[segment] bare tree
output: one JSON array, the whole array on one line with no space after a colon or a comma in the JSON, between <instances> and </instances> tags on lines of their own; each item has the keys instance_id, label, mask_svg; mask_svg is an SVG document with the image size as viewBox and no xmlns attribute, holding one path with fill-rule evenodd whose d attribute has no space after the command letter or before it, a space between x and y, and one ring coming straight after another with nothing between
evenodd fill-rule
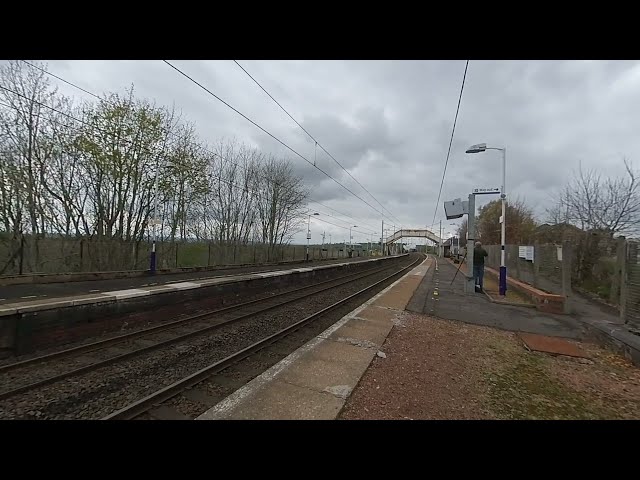
<instances>
[{"instance_id":1,"label":"bare tree","mask_svg":"<svg viewBox=\"0 0 640 480\"><path fill-rule=\"evenodd\" d=\"M173 242L197 239L215 239L221 244L232 246L234 255L241 246L261 240L268 245L272 254L276 246L289 243L300 225L307 195L302 179L295 176L288 161L276 159L236 141L219 141L211 152L196 134L195 125L183 121L175 111L135 97L133 86L123 94L107 93L98 101L75 103L52 88L45 72L21 62L10 62L0 67L0 193L0 240L9 244L7 259L0 266L0 273L16 270L16 253L22 255L25 236L30 239L27 258L32 272L51 259L49 249L41 262L37 239L53 235L58 265L76 268L78 258L88 254L92 263L90 269L134 268L138 263L138 247L153 231L149 225L151 216L161 217L159 236Z\"/></svg>"},{"instance_id":2,"label":"bare tree","mask_svg":"<svg viewBox=\"0 0 640 480\"><path fill-rule=\"evenodd\" d=\"M2 213L4 226L13 232L14 242L17 236L27 232L31 234L29 246L31 269L35 269L39 263L38 237L46 232L46 211L48 198L44 191L44 177L41 170L52 153L51 128L51 109L57 107L63 100L51 86L45 74L37 69L26 67L19 61L12 61L0 67L0 82L3 87L0 91L0 98L7 107L0 116L0 127L2 131L4 166L4 207L11 207L11 211L6 210Z\"/></svg>"},{"instance_id":3,"label":"bare tree","mask_svg":"<svg viewBox=\"0 0 640 480\"><path fill-rule=\"evenodd\" d=\"M580 166L574 178L567 183L556 199L555 205L546 212L554 219L561 218L566 221L576 225L585 230L598 230L611 237L619 233L634 233L640 224L640 185L637 175L630 162L624 159L625 175L617 177L603 176L595 170L584 170Z\"/></svg>"},{"instance_id":4,"label":"bare tree","mask_svg":"<svg viewBox=\"0 0 640 480\"><path fill-rule=\"evenodd\" d=\"M567 210L560 202L556 202L552 207L545 209L545 222L552 225L556 225L560 224L569 223L569 218Z\"/></svg>"},{"instance_id":5,"label":"bare tree","mask_svg":"<svg viewBox=\"0 0 640 480\"><path fill-rule=\"evenodd\" d=\"M457 234L461 241L466 241L467 237L468 227L468 221L467 217L465 217L459 227L458 226Z\"/></svg>"},{"instance_id":6,"label":"bare tree","mask_svg":"<svg viewBox=\"0 0 640 480\"><path fill-rule=\"evenodd\" d=\"M262 242L268 246L269 258L271 258L276 246L288 244L294 235L298 232L303 221L302 216L308 194L300 177L295 176L290 162L269 157L262 169L263 182L260 191L261 192L258 203L258 211Z\"/></svg>"}]
</instances>

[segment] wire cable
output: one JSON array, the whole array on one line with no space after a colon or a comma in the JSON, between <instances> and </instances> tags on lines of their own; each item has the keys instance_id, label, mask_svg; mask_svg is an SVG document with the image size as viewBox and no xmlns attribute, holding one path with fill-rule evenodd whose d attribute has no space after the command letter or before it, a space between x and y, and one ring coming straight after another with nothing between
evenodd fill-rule
<instances>
[{"instance_id":1,"label":"wire cable","mask_svg":"<svg viewBox=\"0 0 640 480\"><path fill-rule=\"evenodd\" d=\"M318 146L344 170L353 180L379 204L382 209L387 211L395 220L400 221L400 220L381 204L373 194L365 187L332 155L326 150L324 146L299 123L276 99L236 60L232 60L271 98L271 99L315 142L316 147ZM314 160L314 167L316 163Z\"/></svg>"},{"instance_id":2,"label":"wire cable","mask_svg":"<svg viewBox=\"0 0 640 480\"><path fill-rule=\"evenodd\" d=\"M467 59L466 63L462 82L455 116L449 146L445 163L440 187L437 201L435 206L433 219L432 221L432 225L435 224L435 219L442 190L445 177L454 135L460 106L469 62Z\"/></svg>"},{"instance_id":3,"label":"wire cable","mask_svg":"<svg viewBox=\"0 0 640 480\"><path fill-rule=\"evenodd\" d=\"M115 105L116 104L102 98L98 95L88 90L83 88L68 80L26 60L20 60L24 63L73 87L96 98L101 101ZM359 223L375 232L376 229L365 223L352 217L314 200L310 198L309 202L318 204L348 218L350 218L356 222ZM204 151L216 156L218 156L233 165L238 166L238 164L216 153L205 148ZM279 185L279 183L274 181L271 178L266 180L272 181L275 185ZM176 136L171 132L165 132L169 135ZM70 117L76 121L82 121L74 117ZM334 217L338 220L347 222L344 220ZM326 215L333 216L328 214Z\"/></svg>"},{"instance_id":4,"label":"wire cable","mask_svg":"<svg viewBox=\"0 0 640 480\"><path fill-rule=\"evenodd\" d=\"M104 133L109 133L106 131L81 119L75 117L43 103L35 100L31 101L36 104L58 113L75 121L96 129ZM249 190L255 195L262 195L253 189L249 189L245 186L227 180L218 175L212 174L211 177L217 180L236 188ZM26 96L0 85L0 89L7 91L28 100L31 100ZM218 153L210 151L205 151L232 164L237 165L227 159ZM322 212L322 214L350 224L348 221L338 218L326 212ZM20 113L17 107L0 102L0 104L8 108L12 108ZM317 203L326 208L333 210L332 208L313 200L308 200L313 203ZM67 127L72 127L53 120L53 123ZM148 154L154 154L145 148L141 150ZM122 142L131 144L132 142L126 139L122 139ZM339 225L331 223L333 225L343 228L350 228ZM357 222L366 225L364 223L350 217ZM63 149L62 151L70 155L72 154ZM367 235L371 234L366 232L358 232ZM271 181L273 181L266 177L261 177ZM177 166L185 166L187 165L181 164ZM377 232L372 229L373 234ZM344 216L348 215L340 214Z\"/></svg>"},{"instance_id":5,"label":"wire cable","mask_svg":"<svg viewBox=\"0 0 640 480\"><path fill-rule=\"evenodd\" d=\"M162 61L168 65L196 85L241 116L265 133L313 167L330 179L378 213L383 213L380 212L368 202L362 198L322 169L316 165L315 165L304 156L288 145L254 121L231 105L218 96L210 90L201 84L184 72L166 60Z\"/></svg>"}]
</instances>

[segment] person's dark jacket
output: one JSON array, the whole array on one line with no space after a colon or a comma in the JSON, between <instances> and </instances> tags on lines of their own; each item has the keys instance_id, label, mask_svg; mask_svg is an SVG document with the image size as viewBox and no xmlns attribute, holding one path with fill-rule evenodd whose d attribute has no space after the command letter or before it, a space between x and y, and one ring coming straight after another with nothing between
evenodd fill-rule
<instances>
[{"instance_id":1,"label":"person's dark jacket","mask_svg":"<svg viewBox=\"0 0 640 480\"><path fill-rule=\"evenodd\" d=\"M484 266L484 260L488 255L488 254L485 249L480 246L474 248L473 256L473 262L474 266L478 266L480 265Z\"/></svg>"}]
</instances>

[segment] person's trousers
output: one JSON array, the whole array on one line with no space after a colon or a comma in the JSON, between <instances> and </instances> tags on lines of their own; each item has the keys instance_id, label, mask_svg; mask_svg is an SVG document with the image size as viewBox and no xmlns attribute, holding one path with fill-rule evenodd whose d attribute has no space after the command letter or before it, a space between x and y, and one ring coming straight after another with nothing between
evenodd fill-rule
<instances>
[{"instance_id":1,"label":"person's trousers","mask_svg":"<svg viewBox=\"0 0 640 480\"><path fill-rule=\"evenodd\" d=\"M483 287L484 265L474 265L474 273L475 285L479 286L482 291Z\"/></svg>"}]
</instances>

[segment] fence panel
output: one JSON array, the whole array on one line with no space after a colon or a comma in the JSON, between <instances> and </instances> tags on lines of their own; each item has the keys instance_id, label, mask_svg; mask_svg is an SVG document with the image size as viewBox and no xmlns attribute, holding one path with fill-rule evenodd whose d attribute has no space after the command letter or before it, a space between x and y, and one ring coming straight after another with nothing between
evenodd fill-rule
<instances>
[{"instance_id":1,"label":"fence panel","mask_svg":"<svg viewBox=\"0 0 640 480\"><path fill-rule=\"evenodd\" d=\"M622 318L626 324L635 329L640 329L640 266L638 252L639 243L636 241L628 241L626 251L625 274L623 277L623 285L621 298L622 304L621 314Z\"/></svg>"},{"instance_id":2,"label":"fence panel","mask_svg":"<svg viewBox=\"0 0 640 480\"><path fill-rule=\"evenodd\" d=\"M145 270L149 269L152 244L149 240L134 242L128 242L112 239L97 239L69 237L35 237L30 235L16 236L0 233L0 275L9 275L39 273L60 273ZM307 245L288 245L271 247L260 243L243 245L221 244L213 241L185 242L156 241L156 265L158 269L229 265L270 263L286 261L303 261L306 257ZM328 247L324 251L320 245L309 245L309 258L313 260L348 257L346 251L341 247ZM365 256L367 252L361 251L358 256Z\"/></svg>"}]
</instances>

